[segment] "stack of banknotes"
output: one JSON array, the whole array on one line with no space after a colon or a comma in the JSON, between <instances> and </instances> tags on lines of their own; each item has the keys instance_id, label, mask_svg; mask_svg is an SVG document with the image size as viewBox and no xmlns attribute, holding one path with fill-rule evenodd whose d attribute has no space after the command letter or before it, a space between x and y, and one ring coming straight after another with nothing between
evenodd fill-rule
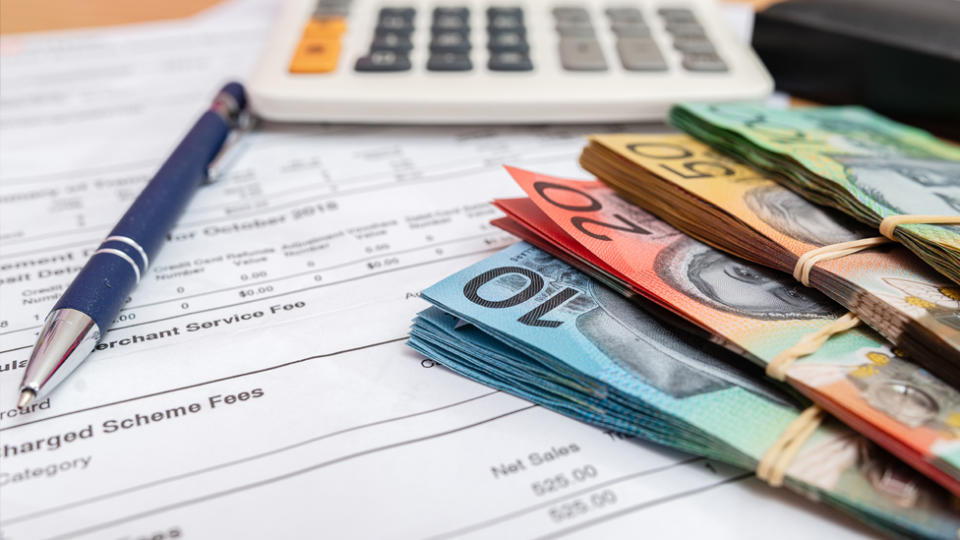
<instances>
[{"instance_id":1,"label":"stack of banknotes","mask_svg":"<svg viewBox=\"0 0 960 540\"><path fill-rule=\"evenodd\" d=\"M960 213L960 147L942 142L926 132L893 122L860 107L773 109L757 105L691 105L676 106L671 112L671 120L684 131L725 152L738 157L781 180L809 200L839 209L876 230L885 217L900 215L930 215L956 218ZM954 227L929 223L901 224L893 233L905 246L956 283L960 283L960 223L953 221Z\"/></svg>"},{"instance_id":2,"label":"stack of banknotes","mask_svg":"<svg viewBox=\"0 0 960 540\"><path fill-rule=\"evenodd\" d=\"M686 134L668 135L599 135L592 137L580 160L582 165L627 200L646 209L683 232L738 257L791 274L801 256L818 248L877 236L876 232L838 211L813 204L755 168L727 158ZM813 287L847 308L921 365L956 387L960 387L960 285L954 284L897 243L879 243L873 247L810 267L806 281ZM953 178L960 184L960 167Z\"/></svg>"},{"instance_id":3,"label":"stack of banknotes","mask_svg":"<svg viewBox=\"0 0 960 540\"><path fill-rule=\"evenodd\" d=\"M411 330L410 346L461 374L583 421L756 471L758 477L836 507L895 537L960 538L960 378L960 288L938 271L958 263L951 224L897 227L894 241L868 242L865 250L801 267L808 254L821 247L879 236L858 216L817 205L783 184L780 177L735 159L724 145L709 147L691 136L661 134L592 136L580 162L602 181L569 180L507 167L527 197L494 201L506 216L492 222L524 240L422 292L433 306L418 315ZM860 109L818 110L821 119L835 110L844 133L856 132L855 122L898 128ZM959 204L960 174L946 173L934 183L948 205ZM740 105L711 106L710 113L733 119L767 109ZM927 161L944 161L939 172L957 169L945 150ZM939 207L906 209L910 214L947 215ZM806 348L784 363L784 354L799 343ZM930 144L942 144L912 131L911 136ZM701 130L721 135L700 117ZM921 244L927 264L912 252ZM778 117L778 128L787 131L786 117Z\"/></svg>"}]
</instances>

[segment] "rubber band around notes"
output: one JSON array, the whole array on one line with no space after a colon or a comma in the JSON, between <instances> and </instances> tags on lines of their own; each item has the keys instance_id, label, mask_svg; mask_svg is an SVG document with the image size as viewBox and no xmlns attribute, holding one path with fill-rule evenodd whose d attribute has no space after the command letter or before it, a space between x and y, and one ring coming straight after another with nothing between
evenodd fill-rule
<instances>
[{"instance_id":1,"label":"rubber band around notes","mask_svg":"<svg viewBox=\"0 0 960 540\"><path fill-rule=\"evenodd\" d=\"M809 286L809 274L817 263L846 256L868 248L895 240L893 234L897 226L904 224L960 224L960 216L916 215L898 215L884 218L879 227L882 236L834 244L809 251L798 258L792 275L805 286ZM820 425L824 417L824 411L814 404L802 412L784 431L765 453L758 464L756 472L757 477L774 487L781 486L787 470L797 453ZM815 353L832 336L849 330L859 325L861 320L851 312L844 315L825 327L804 336L795 344L776 355L766 366L766 375L781 381L785 380L788 370L797 359Z\"/></svg>"},{"instance_id":2,"label":"rubber band around notes","mask_svg":"<svg viewBox=\"0 0 960 540\"><path fill-rule=\"evenodd\" d=\"M806 252L798 258L793 273L794 278L806 286L810 286L809 275L812 269L817 263L846 256L877 245L887 243L892 240L881 236L839 243L825 246Z\"/></svg>"},{"instance_id":3,"label":"rubber band around notes","mask_svg":"<svg viewBox=\"0 0 960 540\"><path fill-rule=\"evenodd\" d=\"M884 218L881 222L879 228L879 232L885 237L893 240L896 227L903 224L937 224L960 225L960 216L928 215L892 215Z\"/></svg>"},{"instance_id":4,"label":"rubber band around notes","mask_svg":"<svg viewBox=\"0 0 960 540\"><path fill-rule=\"evenodd\" d=\"M793 421L767 450L758 464L756 472L757 477L774 487L781 486L787 470L796 455L804 444L820 425L824 417L824 411L814 404L806 409Z\"/></svg>"},{"instance_id":5,"label":"rubber band around notes","mask_svg":"<svg viewBox=\"0 0 960 540\"><path fill-rule=\"evenodd\" d=\"M815 352L833 335L844 332L859 325L861 320L852 312L844 315L825 327L804 336L794 345L780 352L767 365L765 371L768 376L781 381L785 380L789 368L796 360Z\"/></svg>"}]
</instances>

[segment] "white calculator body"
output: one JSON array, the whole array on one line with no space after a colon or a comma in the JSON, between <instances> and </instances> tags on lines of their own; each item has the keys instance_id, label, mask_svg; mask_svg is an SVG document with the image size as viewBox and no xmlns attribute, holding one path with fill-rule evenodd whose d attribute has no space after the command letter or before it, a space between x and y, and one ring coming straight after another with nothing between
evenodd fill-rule
<instances>
[{"instance_id":1,"label":"white calculator body","mask_svg":"<svg viewBox=\"0 0 960 540\"><path fill-rule=\"evenodd\" d=\"M256 114L269 120L315 122L398 123L522 123L663 120L671 104L682 101L723 101L762 99L772 91L772 80L753 51L730 31L714 0L288 0L247 89Z\"/></svg>"}]
</instances>

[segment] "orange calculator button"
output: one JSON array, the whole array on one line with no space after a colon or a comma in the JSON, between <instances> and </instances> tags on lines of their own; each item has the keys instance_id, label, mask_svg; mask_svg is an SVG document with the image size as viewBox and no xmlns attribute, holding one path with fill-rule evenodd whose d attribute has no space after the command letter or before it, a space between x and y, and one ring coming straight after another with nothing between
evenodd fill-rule
<instances>
[{"instance_id":1,"label":"orange calculator button","mask_svg":"<svg viewBox=\"0 0 960 540\"><path fill-rule=\"evenodd\" d=\"M335 37L339 38L346 30L346 20L341 17L327 17L311 19L305 28L303 34L303 38L312 37Z\"/></svg>"},{"instance_id":2,"label":"orange calculator button","mask_svg":"<svg viewBox=\"0 0 960 540\"><path fill-rule=\"evenodd\" d=\"M341 47L340 37L303 37L300 42L289 67L290 73L324 73L334 71L337 65Z\"/></svg>"},{"instance_id":3,"label":"orange calculator button","mask_svg":"<svg viewBox=\"0 0 960 540\"><path fill-rule=\"evenodd\" d=\"M337 65L341 48L341 37L346 29L346 20L341 17L312 18L304 29L302 36L289 67L290 73L325 73L334 71Z\"/></svg>"}]
</instances>

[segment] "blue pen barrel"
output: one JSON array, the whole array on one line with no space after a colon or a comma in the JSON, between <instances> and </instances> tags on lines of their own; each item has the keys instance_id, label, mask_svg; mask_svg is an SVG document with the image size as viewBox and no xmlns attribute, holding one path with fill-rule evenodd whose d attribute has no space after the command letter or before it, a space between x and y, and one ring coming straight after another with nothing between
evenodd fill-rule
<instances>
[{"instance_id":1,"label":"blue pen barrel","mask_svg":"<svg viewBox=\"0 0 960 540\"><path fill-rule=\"evenodd\" d=\"M70 308L84 312L92 318L103 333L109 328L138 281L138 274L145 275L148 261L152 261L169 232L182 214L193 194L205 180L207 167L223 144L231 128L224 118L211 110L204 113L126 212L85 266L75 278L54 309Z\"/></svg>"}]
</instances>

